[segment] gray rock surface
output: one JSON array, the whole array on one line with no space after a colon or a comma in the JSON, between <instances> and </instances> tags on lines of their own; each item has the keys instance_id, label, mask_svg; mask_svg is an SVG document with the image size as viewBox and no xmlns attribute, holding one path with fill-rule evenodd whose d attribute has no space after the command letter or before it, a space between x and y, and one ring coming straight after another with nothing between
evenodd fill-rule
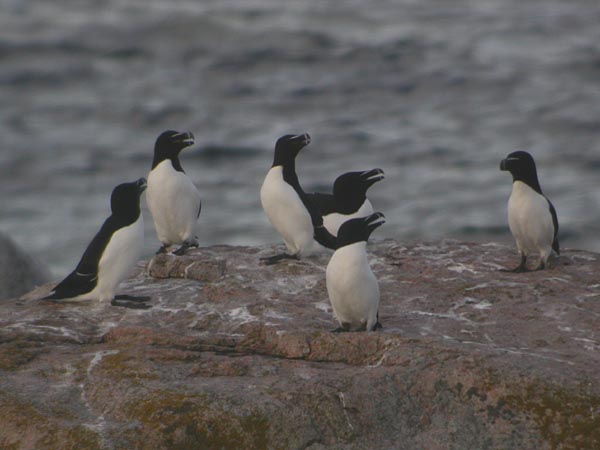
<instances>
[{"instance_id":1,"label":"gray rock surface","mask_svg":"<svg viewBox=\"0 0 600 450\"><path fill-rule=\"evenodd\" d=\"M57 304L37 301L52 285L0 304L0 448L5 449L393 449L463 450L534 449L600 449L600 281L600 254L567 250L550 270L521 274L499 273L498 268L517 265L515 249L495 244L477 244L446 241L408 245L389 240L370 244L371 264L380 282L382 297L380 316L384 329L373 333L330 333L336 326L326 294L324 270L329 257L287 262L271 267L259 266L259 259L281 249L219 246L197 249L182 257L161 255L139 266L137 273L121 287L124 293L152 296L150 310L132 310L100 304Z\"/></svg>"},{"instance_id":2,"label":"gray rock surface","mask_svg":"<svg viewBox=\"0 0 600 450\"><path fill-rule=\"evenodd\" d=\"M49 271L20 248L8 237L0 232L0 299L10 298L21 295L49 281L50 279Z\"/></svg>"}]
</instances>

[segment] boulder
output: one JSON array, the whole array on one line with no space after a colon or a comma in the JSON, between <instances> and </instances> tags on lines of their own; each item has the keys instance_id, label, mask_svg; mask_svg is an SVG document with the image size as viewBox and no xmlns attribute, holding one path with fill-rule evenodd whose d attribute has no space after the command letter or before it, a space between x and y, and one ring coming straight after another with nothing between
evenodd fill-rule
<instances>
[{"instance_id":1,"label":"boulder","mask_svg":"<svg viewBox=\"0 0 600 450\"><path fill-rule=\"evenodd\" d=\"M370 261L381 287L380 318L384 328L376 332L337 333L324 283L328 255L270 266L260 265L259 258L279 252L282 248L216 246L194 250L183 256L161 255L139 265L135 274L121 286L122 293L151 296L151 309L129 309L96 303L52 303L37 300L52 288L46 285L20 298L0 302L0 449L408 449L448 450L523 449L600 449L600 281L600 254L567 249L549 270L517 274L497 270L519 263L514 247L449 241L409 244L388 240L369 244Z\"/></svg>"},{"instance_id":2,"label":"boulder","mask_svg":"<svg viewBox=\"0 0 600 450\"><path fill-rule=\"evenodd\" d=\"M4 299L19 296L50 280L49 271L38 262L28 255L9 238L0 232L0 299Z\"/></svg>"}]
</instances>

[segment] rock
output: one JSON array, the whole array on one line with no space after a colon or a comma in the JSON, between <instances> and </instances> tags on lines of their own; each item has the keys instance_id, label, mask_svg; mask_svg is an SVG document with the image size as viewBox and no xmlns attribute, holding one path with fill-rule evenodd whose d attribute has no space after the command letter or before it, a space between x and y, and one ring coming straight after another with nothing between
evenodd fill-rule
<instances>
[{"instance_id":1,"label":"rock","mask_svg":"<svg viewBox=\"0 0 600 450\"><path fill-rule=\"evenodd\" d=\"M24 294L37 286L47 283L50 279L49 271L21 249L8 237L0 232L0 299L6 299Z\"/></svg>"},{"instance_id":2,"label":"rock","mask_svg":"<svg viewBox=\"0 0 600 450\"><path fill-rule=\"evenodd\" d=\"M216 281L226 274L226 260L222 258L208 258L201 255L194 255L194 257L186 256L174 258L172 254L158 254L149 262L148 269L148 274L153 277L158 278L189 278L204 282L209 282Z\"/></svg>"},{"instance_id":3,"label":"rock","mask_svg":"<svg viewBox=\"0 0 600 450\"><path fill-rule=\"evenodd\" d=\"M101 304L58 304L37 301L51 286L0 304L0 448L28 449L315 449L600 449L600 332L600 254L566 250L550 270L520 274L498 272L498 268L516 266L518 258L513 247L446 241L408 245L389 240L369 244L372 266L380 282L382 297L380 316L384 329L373 333L330 333L336 327L326 293L324 272L328 256L265 267L258 260L280 249L219 246L195 250L180 258L165 254L148 262L151 278L143 262L121 291L152 297L150 310L132 310Z\"/></svg>"}]
</instances>

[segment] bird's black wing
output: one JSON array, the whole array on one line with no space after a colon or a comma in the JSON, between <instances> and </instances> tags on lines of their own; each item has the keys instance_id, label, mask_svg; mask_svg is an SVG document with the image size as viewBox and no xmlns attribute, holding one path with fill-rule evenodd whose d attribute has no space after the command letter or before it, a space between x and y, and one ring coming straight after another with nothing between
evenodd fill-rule
<instances>
[{"instance_id":1,"label":"bird's black wing","mask_svg":"<svg viewBox=\"0 0 600 450\"><path fill-rule=\"evenodd\" d=\"M80 273L75 270L71 273L54 288L52 293L44 299L59 299L72 298L92 291L96 285L97 279L97 273L86 274Z\"/></svg>"},{"instance_id":2,"label":"bird's black wing","mask_svg":"<svg viewBox=\"0 0 600 450\"><path fill-rule=\"evenodd\" d=\"M321 216L325 216L329 214L337 212L335 198L333 194L315 193L308 193L306 195L311 203L321 215Z\"/></svg>"},{"instance_id":3,"label":"bird's black wing","mask_svg":"<svg viewBox=\"0 0 600 450\"><path fill-rule=\"evenodd\" d=\"M337 241L336 237L330 234L323 224L323 216L318 210L317 206L313 203L313 199L306 193L305 193L300 184L294 168L288 168L284 167L283 173L284 180L294 189L309 213L313 227L313 237L318 243L328 248L333 249L337 249Z\"/></svg>"},{"instance_id":4,"label":"bird's black wing","mask_svg":"<svg viewBox=\"0 0 600 450\"><path fill-rule=\"evenodd\" d=\"M98 263L110 239L115 231L119 228L112 216L104 222L101 228L89 244L75 270L72 272L54 288L52 293L45 298L50 299L58 299L71 298L92 291L96 285L98 276Z\"/></svg>"},{"instance_id":5,"label":"bird's black wing","mask_svg":"<svg viewBox=\"0 0 600 450\"><path fill-rule=\"evenodd\" d=\"M324 225L314 227L314 232L313 236L316 241L323 246L330 249L334 250L338 248L337 242L337 238L330 233L325 227Z\"/></svg>"},{"instance_id":6,"label":"bird's black wing","mask_svg":"<svg viewBox=\"0 0 600 450\"><path fill-rule=\"evenodd\" d=\"M311 197L307 194L302 193L300 196L303 203L307 209L311 217L311 221L313 226L313 237L320 245L333 250L337 249L337 238L330 233L324 225L323 220L323 215L315 204L314 201L314 197Z\"/></svg>"},{"instance_id":7,"label":"bird's black wing","mask_svg":"<svg viewBox=\"0 0 600 450\"><path fill-rule=\"evenodd\" d=\"M559 226L556 211L553 205L550 201L551 200L545 199L548 201L550 213L551 213L554 229L554 235L552 245L553 250L558 254L560 254L560 250L559 246L558 235Z\"/></svg>"}]
</instances>

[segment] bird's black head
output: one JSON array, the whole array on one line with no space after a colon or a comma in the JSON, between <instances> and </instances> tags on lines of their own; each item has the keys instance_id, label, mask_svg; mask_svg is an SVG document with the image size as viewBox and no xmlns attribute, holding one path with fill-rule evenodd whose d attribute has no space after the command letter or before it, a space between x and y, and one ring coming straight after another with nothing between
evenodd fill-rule
<instances>
[{"instance_id":1,"label":"bird's black head","mask_svg":"<svg viewBox=\"0 0 600 450\"><path fill-rule=\"evenodd\" d=\"M310 135L307 133L296 135L285 135L279 138L276 143L274 156L273 167L278 166L283 166L285 167L294 164L296 156L297 156L301 149L308 145L311 141Z\"/></svg>"},{"instance_id":2,"label":"bird's black head","mask_svg":"<svg viewBox=\"0 0 600 450\"><path fill-rule=\"evenodd\" d=\"M111 207L112 215L120 220L132 223L139 217L140 211L140 196L146 188L147 184L145 177L132 182L120 184L113 189L111 196Z\"/></svg>"},{"instance_id":3,"label":"bird's black head","mask_svg":"<svg viewBox=\"0 0 600 450\"><path fill-rule=\"evenodd\" d=\"M154 153L154 157L152 165L152 169L154 168L163 161L167 159L171 160L175 169L182 172L183 170L180 165L178 155L183 149L192 145L196 142L192 132L179 132L171 130L168 130L159 135L155 143Z\"/></svg>"},{"instance_id":4,"label":"bird's black head","mask_svg":"<svg viewBox=\"0 0 600 450\"><path fill-rule=\"evenodd\" d=\"M380 212L376 212L367 217L351 219L343 223L339 229L337 238L338 244L338 248L362 241L367 242L372 232L381 225L385 223L385 216Z\"/></svg>"},{"instance_id":5,"label":"bird's black head","mask_svg":"<svg viewBox=\"0 0 600 450\"><path fill-rule=\"evenodd\" d=\"M535 162L531 154L525 151L516 151L511 153L504 159L500 162L500 170L505 171L509 171L513 177L513 181L521 181L528 185L538 193L542 194L541 188L539 184Z\"/></svg>"},{"instance_id":6,"label":"bird's black head","mask_svg":"<svg viewBox=\"0 0 600 450\"><path fill-rule=\"evenodd\" d=\"M333 188L333 193L341 213L350 214L357 211L364 202L366 198L366 192L375 183L384 179L384 172L380 169L374 169L367 171L348 172L341 175L335 180Z\"/></svg>"}]
</instances>

